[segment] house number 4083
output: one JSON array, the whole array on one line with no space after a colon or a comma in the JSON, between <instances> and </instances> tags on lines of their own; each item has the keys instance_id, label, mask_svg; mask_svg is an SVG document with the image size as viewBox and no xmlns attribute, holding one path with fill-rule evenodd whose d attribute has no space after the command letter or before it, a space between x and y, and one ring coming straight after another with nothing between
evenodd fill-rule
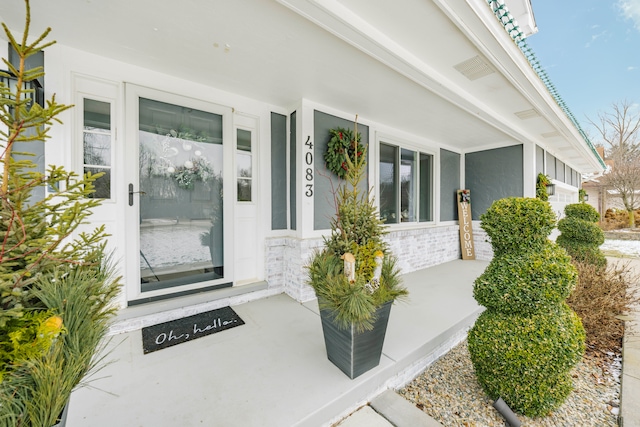
<instances>
[{"instance_id":1,"label":"house number 4083","mask_svg":"<svg viewBox=\"0 0 640 427\"><path fill-rule=\"evenodd\" d=\"M305 143L306 148L305 157L305 197L312 197L313 195L314 176L313 165L313 144L310 140L310 136L309 135Z\"/></svg>"}]
</instances>

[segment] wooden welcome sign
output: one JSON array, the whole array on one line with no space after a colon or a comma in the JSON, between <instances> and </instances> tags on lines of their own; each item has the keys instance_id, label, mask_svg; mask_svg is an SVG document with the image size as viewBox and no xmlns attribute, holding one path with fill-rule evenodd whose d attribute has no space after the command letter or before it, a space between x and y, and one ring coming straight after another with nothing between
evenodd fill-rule
<instances>
[{"instance_id":1,"label":"wooden welcome sign","mask_svg":"<svg viewBox=\"0 0 640 427\"><path fill-rule=\"evenodd\" d=\"M472 227L472 221L470 199L470 189L457 190L459 227L460 233L460 239L462 255L463 260L475 260L475 254Z\"/></svg>"}]
</instances>

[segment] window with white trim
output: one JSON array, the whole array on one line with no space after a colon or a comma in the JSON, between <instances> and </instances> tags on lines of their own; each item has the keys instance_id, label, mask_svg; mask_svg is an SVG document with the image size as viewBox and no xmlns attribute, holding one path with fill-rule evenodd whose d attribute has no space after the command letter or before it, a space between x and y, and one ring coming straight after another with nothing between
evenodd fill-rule
<instances>
[{"instance_id":1,"label":"window with white trim","mask_svg":"<svg viewBox=\"0 0 640 427\"><path fill-rule=\"evenodd\" d=\"M381 143L379 150L379 196L380 216L383 222L387 224L433 221L433 155L400 147L386 143Z\"/></svg>"}]
</instances>

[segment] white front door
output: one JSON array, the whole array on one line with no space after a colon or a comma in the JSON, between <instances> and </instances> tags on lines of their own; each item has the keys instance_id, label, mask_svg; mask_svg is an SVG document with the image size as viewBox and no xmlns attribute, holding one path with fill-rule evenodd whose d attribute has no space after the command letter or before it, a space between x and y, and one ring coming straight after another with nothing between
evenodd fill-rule
<instances>
[{"instance_id":1,"label":"white front door","mask_svg":"<svg viewBox=\"0 0 640 427\"><path fill-rule=\"evenodd\" d=\"M233 222L233 205L222 196L233 193L234 172L231 167L235 153L231 122L231 109L206 102L132 85L126 85L126 173L127 195L126 214L127 230L126 265L127 297L130 302L140 302L175 294L232 285L233 281L233 228L228 226Z\"/></svg>"}]
</instances>

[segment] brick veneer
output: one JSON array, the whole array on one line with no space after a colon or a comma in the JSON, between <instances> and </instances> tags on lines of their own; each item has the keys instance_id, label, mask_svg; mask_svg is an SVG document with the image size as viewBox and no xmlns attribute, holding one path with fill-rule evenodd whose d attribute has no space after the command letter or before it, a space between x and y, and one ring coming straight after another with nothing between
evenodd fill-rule
<instances>
[{"instance_id":1,"label":"brick veneer","mask_svg":"<svg viewBox=\"0 0 640 427\"><path fill-rule=\"evenodd\" d=\"M457 225L390 231L385 237L390 249L398 258L401 271L407 273L461 258L459 238L459 230ZM305 267L314 251L322 247L324 241L320 238L312 239L300 239L293 237L279 237L267 239L266 244L266 278L270 289L279 288L299 302L303 302L315 299L315 295L312 288L306 284L307 276ZM493 254L490 246L486 239L486 235L482 229L474 231L474 238L476 258L482 260L490 260Z\"/></svg>"}]
</instances>

